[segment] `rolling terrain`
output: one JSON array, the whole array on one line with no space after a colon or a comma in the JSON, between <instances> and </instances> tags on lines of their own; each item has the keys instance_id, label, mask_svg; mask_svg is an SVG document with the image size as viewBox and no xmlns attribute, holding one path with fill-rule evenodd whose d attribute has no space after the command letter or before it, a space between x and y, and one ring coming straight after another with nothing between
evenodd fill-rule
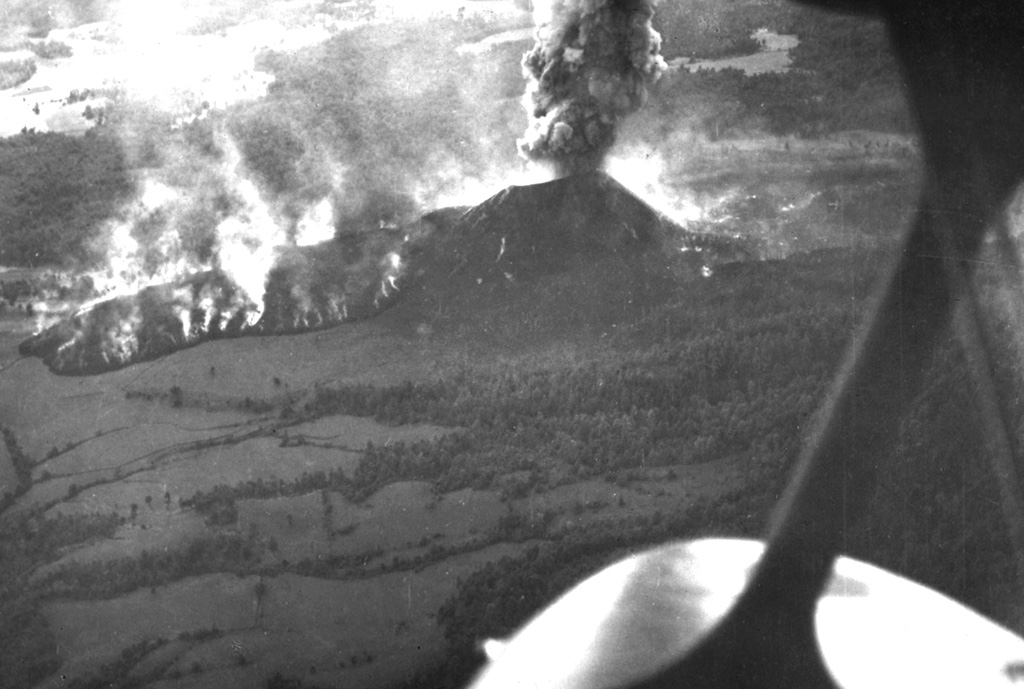
<instances>
[{"instance_id":1,"label":"rolling terrain","mask_svg":"<svg viewBox=\"0 0 1024 689\"><path fill-rule=\"evenodd\" d=\"M306 686L396 686L415 677L465 677L480 637L505 634L529 610L611 556L668 538L712 534L758 534L807 423L857 319L883 255L875 250L836 249L771 261L742 261L743 247L723 238L688 235L602 173L531 187L511 187L472 208L429 214L432 231L408 250L409 268L394 304L376 316L302 334L217 339L96 376L54 376L38 358L11 356L19 337L7 334L0 409L15 488L3 514L7 616L29 632L4 641L38 662L5 666L5 675L56 687L64 680L163 687L250 686L291 680ZM545 585L529 587L521 577L545 576Z\"/></svg>"},{"instance_id":2,"label":"rolling terrain","mask_svg":"<svg viewBox=\"0 0 1024 689\"><path fill-rule=\"evenodd\" d=\"M251 17L245 3L218 0L171 46L232 43L245 58L227 84L208 78L209 93L175 91L164 111L110 94L105 125L79 115L75 60L105 51L114 64L128 45L107 40L110 22L54 30L75 55L44 60L25 88L50 85L38 119L57 129L64 110L87 135L25 134L3 139L0 255L23 266L0 274L0 687L459 687L481 662L480 641L505 635L571 584L618 557L656 543L705 535L758 536L890 255L892 242L912 215L919 183L917 149L879 30L766 3L667 3L659 21L669 59L715 60L757 55L750 34L762 26L800 41L776 51L793 69L760 74L674 70L653 88L647 108L626 121L606 168L539 184L522 183L513 143L522 132L520 59L531 40L521 3L444 3L444 14L402 23L418 2L263 2ZM952 337L936 356L930 384L906 420L864 524L850 525L848 553L928 584L1019 630L1024 624L991 470L985 462L975 392ZM1015 401L1022 360L1009 291L994 259L982 273L1004 395ZM99 239L107 269L158 265L160 277L107 292L67 278ZM2 95L27 122L39 114L13 90ZM236 63L210 64L213 76Z\"/></svg>"},{"instance_id":3,"label":"rolling terrain","mask_svg":"<svg viewBox=\"0 0 1024 689\"><path fill-rule=\"evenodd\" d=\"M151 686L250 686L280 673L309 683L389 686L446 658L445 630L433 616L473 571L534 546L678 513L680 505L716 504L782 460L766 443L753 450L754 429L695 438L658 399L690 387L689 398L669 403L710 418L736 403L767 411L773 396L809 394L793 421L809 411L844 336L834 333L813 382L795 382L778 369L762 369L765 390L754 393L739 364L719 361L715 343L750 337L771 349L807 334L770 324L809 318L848 321L849 270L829 275L846 257L742 264L743 247L725 239L687 234L605 175L597 173L531 187L513 187L468 210L427 215L434 229L408 250L409 267L395 304L374 317L304 334L218 339L98 376L55 376L37 357L7 359L0 402L9 452L25 470L2 517L5 529L55 532L12 573L22 593L7 604L27 606L40 629L54 630L37 639L50 677L138 678ZM763 309L750 298L752 289L771 304ZM317 601L307 614L296 600ZM711 520L701 529L725 528Z\"/></svg>"},{"instance_id":4,"label":"rolling terrain","mask_svg":"<svg viewBox=\"0 0 1024 689\"><path fill-rule=\"evenodd\" d=\"M827 249L776 260L746 260L748 248L726 236L690 235L601 172L540 185L510 187L474 207L427 214L425 232L404 249L407 267L392 305L375 316L305 333L215 339L98 375L54 375L39 358L17 356L25 332L5 331L0 389L6 499L0 521L3 531L5 675L19 684L93 686L223 687L260 685L389 687L412 681L459 683L473 669L479 639L502 634L561 589L609 559L649 543L704 534L758 535L886 256L883 249ZM877 500L871 523L850 535L854 550L908 572L991 612L1006 589L1004 551L985 465L956 465L975 455L961 364L952 350L937 364L936 381L907 425L914 456L950 462L933 494L901 464ZM987 527L986 536L915 521L900 533L900 506L910 496ZM963 475L977 488L961 495L942 478ZM969 569L957 569L962 547L980 554ZM923 435L937 420L958 439ZM920 447L947 448L935 456Z\"/></svg>"}]
</instances>

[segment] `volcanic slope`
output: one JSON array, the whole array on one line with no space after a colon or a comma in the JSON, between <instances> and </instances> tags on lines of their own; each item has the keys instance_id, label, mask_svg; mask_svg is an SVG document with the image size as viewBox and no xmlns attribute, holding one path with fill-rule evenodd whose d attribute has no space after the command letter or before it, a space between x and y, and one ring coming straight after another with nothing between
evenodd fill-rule
<instances>
[{"instance_id":1,"label":"volcanic slope","mask_svg":"<svg viewBox=\"0 0 1024 689\"><path fill-rule=\"evenodd\" d=\"M401 300L380 319L444 338L474 341L514 349L566 340L592 340L621 323L635 321L676 292L682 283L702 275L711 265L750 257L740 243L728 238L690 233L665 218L607 174L594 171L536 185L508 187L451 221L438 212L425 218L436 225L436 231L409 249L411 273L403 283Z\"/></svg>"},{"instance_id":2,"label":"volcanic slope","mask_svg":"<svg viewBox=\"0 0 1024 689\"><path fill-rule=\"evenodd\" d=\"M145 366L131 379L130 390L145 394L164 394L175 385L196 403L301 396L303 390L335 382L389 384L434 377L443 368L467 363L536 356L573 356L573 352L602 352L617 333L646 317L660 305L692 290L710 268L750 257L743 244L731 238L689 232L668 220L605 173L594 172L536 185L513 186L468 209L443 209L427 215L417 226L407 228L409 239L401 250L405 270L388 297L391 305L372 317L351 321L329 329L280 337L247 337L210 341ZM235 369L240 375L221 375ZM284 385L268 385L277 378ZM317 274L331 273L323 266ZM207 375L212 366L218 376Z\"/></svg>"}]
</instances>

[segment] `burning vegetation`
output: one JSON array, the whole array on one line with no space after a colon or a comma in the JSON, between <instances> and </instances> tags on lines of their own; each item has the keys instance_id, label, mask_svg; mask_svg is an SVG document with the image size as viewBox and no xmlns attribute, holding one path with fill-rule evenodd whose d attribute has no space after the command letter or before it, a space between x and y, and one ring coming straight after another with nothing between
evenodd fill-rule
<instances>
[{"instance_id":1,"label":"burning vegetation","mask_svg":"<svg viewBox=\"0 0 1024 689\"><path fill-rule=\"evenodd\" d=\"M399 253L389 253L377 264L344 265L342 244L330 243L318 246L292 249L269 274L266 288L258 304L249 299L243 289L222 271L204 271L172 283L147 286L135 293L114 296L92 303L21 343L19 354L40 357L54 373L76 375L101 373L165 355L210 340L247 335L277 335L322 329L350 320L371 316L391 304L396 296L403 263Z\"/></svg>"},{"instance_id":2,"label":"burning vegetation","mask_svg":"<svg viewBox=\"0 0 1024 689\"><path fill-rule=\"evenodd\" d=\"M137 197L106 222L91 244L94 252L105 256L103 268L88 272L97 294L93 301L53 307L40 314L40 332L20 345L21 354L40 356L54 372L70 374L101 373L216 338L253 334L277 334L321 328L374 313L389 304L404 266L400 254L403 239L390 225L396 207L385 194L363 194L358 203L344 195L343 170L313 142L300 140L286 124L266 118L254 133L217 119L198 123L180 140L166 142L161 155L175 162L141 173ZM260 148L254 138L287 140L292 145ZM346 241L334 241L340 226L346 229Z\"/></svg>"},{"instance_id":3,"label":"burning vegetation","mask_svg":"<svg viewBox=\"0 0 1024 689\"><path fill-rule=\"evenodd\" d=\"M401 59L365 92L352 93L351 84L365 80L364 64L372 54L394 61L386 47L371 43L350 54L356 36L294 58L276 54L262 59L277 80L263 100L225 114L211 112L176 129L172 136L153 130L154 112L116 112L113 121L138 172L137 196L104 225L90 248L105 257L105 268L93 273L98 299L47 313L38 333L20 346L22 354L40 356L54 372L72 374L100 373L216 338L253 334L295 333L378 313L397 297L404 266L404 241L416 219L440 197L451 198L443 180L454 178L463 186L476 170L472 161L490 158L463 143L487 139L467 130L455 137L448 130L452 121L473 122L473 117L456 117L462 109L480 110L480 94L457 92L444 74L426 75L423 83L411 84ZM658 34L651 28L652 1L560 2L537 12L537 44L523 59L533 119L519 150L529 159L549 161L563 174L596 169L614 141L617 122L644 104L647 88L664 70ZM446 116L423 109L426 102L447 102ZM320 102L332 103L332 117L324 119ZM501 142L514 159L510 136ZM319 67L326 59L334 66L329 73ZM438 57L451 56L440 43Z\"/></svg>"},{"instance_id":4,"label":"burning vegetation","mask_svg":"<svg viewBox=\"0 0 1024 689\"><path fill-rule=\"evenodd\" d=\"M213 339L306 332L372 316L397 303L395 320L424 324L443 333L463 328L524 338L523 322L535 323L529 337L566 336L565 328L598 312L611 321L648 308L675 293L681 283L710 274L710 265L749 258L748 248L734 239L687 232L603 172L593 170L541 184L509 187L461 213L429 213L422 223L408 224L392 232L380 228L369 237L345 234L315 246L279 248L258 301L231 275L216 269L95 302L22 343L20 353L40 357L55 373L76 375L99 373L157 357ZM436 313L439 302L446 303L445 316ZM555 283L557 298L548 295Z\"/></svg>"},{"instance_id":5,"label":"burning vegetation","mask_svg":"<svg viewBox=\"0 0 1024 689\"><path fill-rule=\"evenodd\" d=\"M524 102L530 121L525 136L519 140L519 149L527 159L552 163L560 176L598 168L615 141L617 125L623 117L641 108L647 100L647 89L667 68L660 54L661 37L651 26L655 4L647 0L556 0L546 7L540 5L536 11L536 45L523 58L523 72L528 81Z\"/></svg>"},{"instance_id":6,"label":"burning vegetation","mask_svg":"<svg viewBox=\"0 0 1024 689\"><path fill-rule=\"evenodd\" d=\"M86 275L95 289L88 302L68 299L37 304L37 334L22 344L21 353L40 356L60 373L99 373L217 337L300 332L375 314L392 302L402 285L405 239L424 210L436 209L439 199L457 203L464 186L480 186L478 177L497 179L517 165L511 134L499 137L489 130L495 117L478 117L496 100L486 79L461 79L473 70L472 58L453 57L452 44L468 30L455 22L442 23L429 36L415 22L398 26L384 41L372 25L297 51L266 51L255 57L255 66L273 82L273 88L244 104L202 106L201 116L179 119L135 93L122 93L101 133L121 155L127 189L110 197L69 250L44 259L64 269ZM0 217L5 227L33 214L28 206L17 218ZM506 152L507 165L492 153L496 140ZM55 236L69 225L62 217L53 219ZM452 59L462 60L457 75L447 66ZM43 193L61 185L38 184ZM34 161L27 149L19 160Z\"/></svg>"}]
</instances>

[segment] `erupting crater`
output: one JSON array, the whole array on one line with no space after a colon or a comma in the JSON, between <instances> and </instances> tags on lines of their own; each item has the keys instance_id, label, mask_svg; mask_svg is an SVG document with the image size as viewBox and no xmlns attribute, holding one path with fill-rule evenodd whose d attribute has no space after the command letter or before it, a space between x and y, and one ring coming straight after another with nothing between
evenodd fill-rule
<instances>
[{"instance_id":1,"label":"erupting crater","mask_svg":"<svg viewBox=\"0 0 1024 689\"><path fill-rule=\"evenodd\" d=\"M588 171L533 185L508 187L455 218L439 212L425 217L439 228L424 242L410 248L410 264L400 303L382 317L440 335L481 338L506 349L597 337L641 317L653 307L685 292L687 282L705 277L713 266L752 257L743 243L730 237L690 232L668 219L603 171Z\"/></svg>"}]
</instances>

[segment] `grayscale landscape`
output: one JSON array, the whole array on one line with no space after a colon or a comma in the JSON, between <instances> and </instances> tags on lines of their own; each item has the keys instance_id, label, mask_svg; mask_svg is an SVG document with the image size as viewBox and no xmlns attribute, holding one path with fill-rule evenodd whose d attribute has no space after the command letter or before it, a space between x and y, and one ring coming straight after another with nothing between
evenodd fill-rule
<instances>
[{"instance_id":1,"label":"grayscale landscape","mask_svg":"<svg viewBox=\"0 0 1024 689\"><path fill-rule=\"evenodd\" d=\"M626 553L681 537L760 536L825 391L916 206L922 161L899 75L879 23L818 13L781 0L663 0L650 23L662 39L642 82L629 83L629 102L612 115L583 113L609 131L549 121L559 108L524 110L524 53L575 61L573 48L535 49L535 17L525 2L490 0L427 3L374 0L181 0L159 3L9 0L0 21L0 550L0 687L281 688L463 686L482 661L481 642L506 635L576 581ZM930 385L916 402L865 522L849 529L849 553L928 584L1020 632L1024 621L991 469L976 458L983 441L963 360L952 338L937 355ZM1020 344L1000 271L981 272L1006 386L1020 379ZM567 136L584 136L595 147L579 153Z\"/></svg>"}]
</instances>

